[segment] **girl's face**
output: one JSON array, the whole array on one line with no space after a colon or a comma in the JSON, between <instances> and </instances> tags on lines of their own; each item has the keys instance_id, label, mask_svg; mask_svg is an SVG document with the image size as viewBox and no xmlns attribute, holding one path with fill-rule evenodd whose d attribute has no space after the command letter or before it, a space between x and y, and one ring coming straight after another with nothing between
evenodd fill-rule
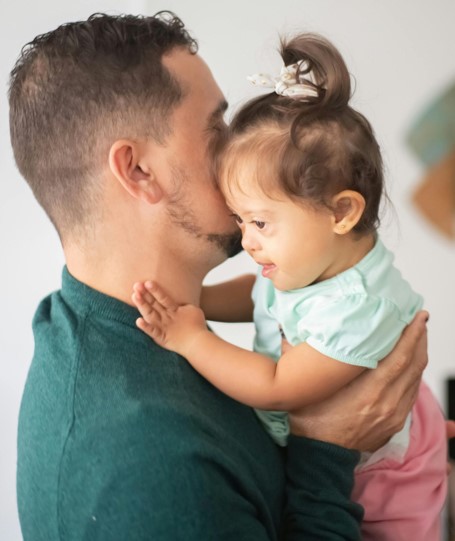
<instances>
[{"instance_id":1,"label":"girl's face","mask_svg":"<svg viewBox=\"0 0 455 541\"><path fill-rule=\"evenodd\" d=\"M231 186L226 194L227 203L233 213L242 233L242 245L249 254L262 268L262 275L271 280L278 290L290 290L304 287L308 285L334 276L343 270L340 236L334 232L335 218L328 209L316 209L298 204L281 193L277 195L277 200L264 194L259 187L237 187Z\"/></svg>"}]
</instances>

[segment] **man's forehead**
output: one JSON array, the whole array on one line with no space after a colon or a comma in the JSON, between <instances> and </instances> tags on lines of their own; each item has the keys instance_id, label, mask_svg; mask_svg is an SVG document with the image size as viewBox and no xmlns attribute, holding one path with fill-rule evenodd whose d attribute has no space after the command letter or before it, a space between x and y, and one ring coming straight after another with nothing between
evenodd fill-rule
<instances>
[{"instance_id":1,"label":"man's forehead","mask_svg":"<svg viewBox=\"0 0 455 541\"><path fill-rule=\"evenodd\" d=\"M199 55L191 54L187 49L178 47L163 57L163 63L180 85L184 95L183 101L180 107L180 114L189 115L198 115L205 124L209 124L211 120L222 115L226 109L227 103L208 66Z\"/></svg>"},{"instance_id":2,"label":"man's forehead","mask_svg":"<svg viewBox=\"0 0 455 541\"><path fill-rule=\"evenodd\" d=\"M163 65L167 68L183 87L212 87L221 93L208 66L202 58L197 54L190 53L186 48L178 47L163 56Z\"/></svg>"}]
</instances>

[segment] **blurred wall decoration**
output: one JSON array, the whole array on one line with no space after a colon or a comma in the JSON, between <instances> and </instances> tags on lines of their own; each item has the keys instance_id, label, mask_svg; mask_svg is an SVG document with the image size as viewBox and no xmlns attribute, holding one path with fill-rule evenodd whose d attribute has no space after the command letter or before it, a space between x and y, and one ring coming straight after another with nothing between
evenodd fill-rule
<instances>
[{"instance_id":1,"label":"blurred wall decoration","mask_svg":"<svg viewBox=\"0 0 455 541\"><path fill-rule=\"evenodd\" d=\"M426 107L411 127L407 136L407 142L410 147L424 165L424 174L412 196L413 202L420 212L438 232L451 241L455 240L455 80L449 87ZM451 440L449 448L449 457L452 468L449 477L448 514L447 512L449 541L455 541L455 441ZM446 381L446 413L449 418L455 419L455 379L449 377Z\"/></svg>"},{"instance_id":2,"label":"blurred wall decoration","mask_svg":"<svg viewBox=\"0 0 455 541\"><path fill-rule=\"evenodd\" d=\"M419 210L439 232L452 241L455 239L455 80L452 85L427 106L408 132L407 143L425 166L425 173L413 194L413 202Z\"/></svg>"}]
</instances>

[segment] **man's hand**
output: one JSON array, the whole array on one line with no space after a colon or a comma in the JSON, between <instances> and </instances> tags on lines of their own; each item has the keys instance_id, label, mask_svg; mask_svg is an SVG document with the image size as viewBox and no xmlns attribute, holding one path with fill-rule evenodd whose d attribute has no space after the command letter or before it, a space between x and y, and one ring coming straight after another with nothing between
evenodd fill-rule
<instances>
[{"instance_id":1,"label":"man's hand","mask_svg":"<svg viewBox=\"0 0 455 541\"><path fill-rule=\"evenodd\" d=\"M426 323L429 314L423 311L418 313L414 319L404 332L394 349L379 365L377 369L367 370L329 399L321 403L309 406L298 412L292 412L289 416L292 434L299 435L336 444L346 448L356 449L360 451L375 451L389 440L391 436L403 427L405 420L413 405L417 396L422 374L428 360Z\"/></svg>"},{"instance_id":2,"label":"man's hand","mask_svg":"<svg viewBox=\"0 0 455 541\"><path fill-rule=\"evenodd\" d=\"M148 281L144 283L139 282L133 285L134 292L132 298L142 317L136 321L137 326L154 340L161 347L174 351L188 358L192 346L199 334L208 332L203 311L192 305L179 305L154 282Z\"/></svg>"}]
</instances>

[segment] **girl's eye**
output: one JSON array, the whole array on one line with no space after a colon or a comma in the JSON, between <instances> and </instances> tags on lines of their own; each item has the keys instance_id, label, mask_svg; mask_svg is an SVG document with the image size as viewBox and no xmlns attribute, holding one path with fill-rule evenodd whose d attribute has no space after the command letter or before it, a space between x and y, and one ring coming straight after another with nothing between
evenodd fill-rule
<instances>
[{"instance_id":1,"label":"girl's eye","mask_svg":"<svg viewBox=\"0 0 455 541\"><path fill-rule=\"evenodd\" d=\"M266 223L262 221L258 221L256 219L253 223L255 224L257 228L261 230L265 228Z\"/></svg>"},{"instance_id":2,"label":"girl's eye","mask_svg":"<svg viewBox=\"0 0 455 541\"><path fill-rule=\"evenodd\" d=\"M243 220L241 219L239 215L233 213L233 214L230 215L234 218L234 219L239 225L243 223Z\"/></svg>"}]
</instances>

